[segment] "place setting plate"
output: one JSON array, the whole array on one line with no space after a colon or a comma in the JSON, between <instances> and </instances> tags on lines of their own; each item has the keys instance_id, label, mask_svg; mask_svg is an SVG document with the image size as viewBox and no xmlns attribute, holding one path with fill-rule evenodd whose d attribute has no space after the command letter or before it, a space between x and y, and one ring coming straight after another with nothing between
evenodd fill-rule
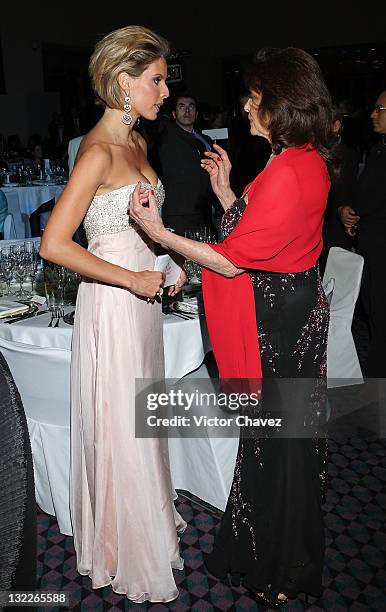
<instances>
[{"instance_id":1,"label":"place setting plate","mask_svg":"<svg viewBox=\"0 0 386 612\"><path fill-rule=\"evenodd\" d=\"M190 297L186 297L181 301L176 300L170 303L170 310L172 313L181 314L191 317L195 317L203 313L203 309L202 302L197 295Z\"/></svg>"},{"instance_id":2,"label":"place setting plate","mask_svg":"<svg viewBox=\"0 0 386 612\"><path fill-rule=\"evenodd\" d=\"M23 320L32 316L34 316L38 309L38 307L36 304L30 303L27 308L22 311L16 310L16 303L15 306L15 312L6 313L6 312L2 313L0 310L0 322L9 323ZM24 305L24 303L20 303L20 307Z\"/></svg>"},{"instance_id":3,"label":"place setting plate","mask_svg":"<svg viewBox=\"0 0 386 612\"><path fill-rule=\"evenodd\" d=\"M175 301L177 302L172 302L170 305L170 309L178 313L181 313L189 315L197 315L199 314L198 305L196 304L192 304L181 302Z\"/></svg>"}]
</instances>

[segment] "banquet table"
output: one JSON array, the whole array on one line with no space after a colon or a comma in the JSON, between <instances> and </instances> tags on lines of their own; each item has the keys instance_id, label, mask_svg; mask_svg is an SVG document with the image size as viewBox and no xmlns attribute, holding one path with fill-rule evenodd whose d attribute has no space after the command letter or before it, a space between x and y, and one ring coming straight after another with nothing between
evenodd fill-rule
<instances>
[{"instance_id":1,"label":"banquet table","mask_svg":"<svg viewBox=\"0 0 386 612\"><path fill-rule=\"evenodd\" d=\"M21 239L27 238L31 235L30 222L30 215L33 213L43 204L54 198L56 201L66 185L62 184L47 184L43 185L10 186L4 185L1 188L7 199L9 212L13 214L14 225L16 233L16 238Z\"/></svg>"},{"instance_id":2,"label":"banquet table","mask_svg":"<svg viewBox=\"0 0 386 612\"><path fill-rule=\"evenodd\" d=\"M72 535L69 507L70 434L70 404L69 397L72 326L62 321L57 328L47 327L50 320L50 313L37 316L10 324L0 322L0 349L8 363L22 398L30 434L34 464L36 499L42 510L57 517L59 529L65 535ZM173 487L188 491L212 505L223 510L226 504L232 478L239 439L212 437L209 430L200 437L174 437L168 439ZM208 373L203 362L205 355L210 349L210 345L204 315L186 320L171 314L163 315L165 363L165 375L168 380L190 379L194 387L194 378L208 378Z\"/></svg>"}]
</instances>

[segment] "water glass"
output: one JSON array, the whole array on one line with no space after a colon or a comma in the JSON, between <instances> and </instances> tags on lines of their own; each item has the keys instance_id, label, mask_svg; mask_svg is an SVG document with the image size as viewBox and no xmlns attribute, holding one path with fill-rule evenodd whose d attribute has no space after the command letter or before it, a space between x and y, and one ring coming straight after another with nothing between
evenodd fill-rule
<instances>
[{"instance_id":1,"label":"water glass","mask_svg":"<svg viewBox=\"0 0 386 612\"><path fill-rule=\"evenodd\" d=\"M35 288L35 281L40 263L41 260L39 254L38 249L33 241L25 241L25 250L28 255L27 272L31 280L31 292L34 296Z\"/></svg>"},{"instance_id":2,"label":"water glass","mask_svg":"<svg viewBox=\"0 0 386 612\"><path fill-rule=\"evenodd\" d=\"M32 296L28 292L23 289L23 284L29 272L30 254L26 251L25 246L25 242L21 244L12 245L11 248L14 260L14 272L16 277L19 282L19 289L16 295L19 299L28 299Z\"/></svg>"},{"instance_id":3,"label":"water glass","mask_svg":"<svg viewBox=\"0 0 386 612\"><path fill-rule=\"evenodd\" d=\"M198 229L190 231L185 232L185 237L195 241L206 243L212 243L212 244L216 242L215 238L211 231L209 227L203 227ZM188 283L195 284L201 284L201 274L202 270L200 265L192 260L186 259L185 262L184 267L187 277Z\"/></svg>"},{"instance_id":4,"label":"water glass","mask_svg":"<svg viewBox=\"0 0 386 612\"><path fill-rule=\"evenodd\" d=\"M56 314L63 308L63 288L60 282L60 278L57 265L46 262L44 262L43 270L44 278L44 286L47 305L48 310Z\"/></svg>"}]
</instances>

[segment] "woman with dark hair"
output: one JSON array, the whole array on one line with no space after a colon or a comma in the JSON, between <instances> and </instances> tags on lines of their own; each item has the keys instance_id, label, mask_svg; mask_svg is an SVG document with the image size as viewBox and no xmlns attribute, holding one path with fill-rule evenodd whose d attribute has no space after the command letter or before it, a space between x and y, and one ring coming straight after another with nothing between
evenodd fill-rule
<instances>
[{"instance_id":1,"label":"woman with dark hair","mask_svg":"<svg viewBox=\"0 0 386 612\"><path fill-rule=\"evenodd\" d=\"M242 198L237 199L229 184L230 163L225 151L218 146L202 163L209 173L213 189L225 211L222 223L225 241L215 245L197 243L168 232L162 224L153 198L138 187L132 196L130 214L155 241L203 265L203 289L206 315L212 345L222 379L247 379L250 390L258 388L262 377L261 400L256 408L247 407L252 416L281 417L283 428L269 432L257 427L241 428L241 436L230 496L213 551L206 559L207 567L213 575L224 578L230 573L253 593L258 602L270 607L280 607L300 593L321 594L324 545L322 506L326 456L325 438L316 435L325 414L326 348L329 314L327 302L322 288L317 264L322 245L322 224L333 168L333 145L330 95L317 62L301 49L289 48L280 50L263 50L257 56L248 76L250 94L245 106L252 134L265 137L271 144L272 154L265 168L245 190Z\"/></svg>"},{"instance_id":2,"label":"woman with dark hair","mask_svg":"<svg viewBox=\"0 0 386 612\"><path fill-rule=\"evenodd\" d=\"M28 144L28 148L29 154L31 161L31 165L33 173L39 175L40 171L44 166L43 157L44 157L43 146L43 139L41 135L37 134L33 134L30 138Z\"/></svg>"}]
</instances>

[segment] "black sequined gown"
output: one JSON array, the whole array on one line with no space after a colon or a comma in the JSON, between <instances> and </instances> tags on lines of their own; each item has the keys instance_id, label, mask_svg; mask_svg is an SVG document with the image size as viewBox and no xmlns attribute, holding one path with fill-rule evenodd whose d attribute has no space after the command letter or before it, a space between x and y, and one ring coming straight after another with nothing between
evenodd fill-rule
<instances>
[{"instance_id":1,"label":"black sequined gown","mask_svg":"<svg viewBox=\"0 0 386 612\"><path fill-rule=\"evenodd\" d=\"M293 598L302 591L317 596L322 592L322 572L324 552L324 532L321 507L324 494L326 455L326 440L323 434L316 437L293 437L268 435L256 430L241 428L240 440L231 492L213 550L205 559L208 571L221 579L230 573L244 575L243 584L259 592L264 591L276 597L279 592ZM251 275L255 298L257 325L263 377L262 402L258 409L260 416L277 416L283 407L282 415L299 432L299 421L307 421L312 432L315 423L322 424L325 411L326 353L329 313L317 266L300 273L286 273L258 272ZM226 236L234 229L245 208L245 201L241 198L224 214L223 231Z\"/></svg>"}]
</instances>

